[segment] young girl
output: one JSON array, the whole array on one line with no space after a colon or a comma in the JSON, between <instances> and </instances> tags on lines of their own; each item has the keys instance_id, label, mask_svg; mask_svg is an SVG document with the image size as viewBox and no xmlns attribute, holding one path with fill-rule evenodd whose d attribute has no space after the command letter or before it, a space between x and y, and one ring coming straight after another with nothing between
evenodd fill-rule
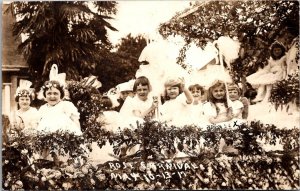
<instances>
[{"instance_id":1,"label":"young girl","mask_svg":"<svg viewBox=\"0 0 300 191\"><path fill-rule=\"evenodd\" d=\"M228 103L226 95L226 90L224 82L217 80L208 90L208 102L203 105L204 115L207 119L210 124L216 124L230 121L233 119L233 115L232 108L228 106Z\"/></svg>"},{"instance_id":2,"label":"young girl","mask_svg":"<svg viewBox=\"0 0 300 191\"><path fill-rule=\"evenodd\" d=\"M204 92L204 88L198 84L192 84L194 85L190 85L189 88L188 88L191 93L193 97L193 103L191 104L189 104L189 111L190 119L190 123L200 125L198 126L202 125L202 123L203 115L202 117L203 111L203 102Z\"/></svg>"},{"instance_id":3,"label":"young girl","mask_svg":"<svg viewBox=\"0 0 300 191\"><path fill-rule=\"evenodd\" d=\"M165 95L164 97L165 101L163 105L162 105L160 109L161 117L162 121L165 121L168 125L183 126L189 121L188 116L189 115L187 111L188 111L187 106L193 102L193 98L191 93L185 86L185 84L184 79L180 78L170 78L164 83L165 89Z\"/></svg>"},{"instance_id":4,"label":"young girl","mask_svg":"<svg viewBox=\"0 0 300 191\"><path fill-rule=\"evenodd\" d=\"M67 131L74 134L78 135L82 134L79 121L79 113L73 103L68 101L63 101L62 99L64 96L64 91L63 87L59 82L54 80L49 80L51 81L46 81L43 87L43 94L47 103L40 107L39 111L40 115L40 121L38 127L38 131L50 132L54 132L58 130L63 131Z\"/></svg>"},{"instance_id":5,"label":"young girl","mask_svg":"<svg viewBox=\"0 0 300 191\"><path fill-rule=\"evenodd\" d=\"M243 104L239 99L241 95L241 92L239 87L235 84L229 84L228 87L229 98L232 102L232 107L233 117L236 118L241 119L244 117L242 116L244 109L245 109Z\"/></svg>"},{"instance_id":6,"label":"young girl","mask_svg":"<svg viewBox=\"0 0 300 191\"><path fill-rule=\"evenodd\" d=\"M38 112L36 108L32 107L30 107L30 104L32 100L32 93L30 87L32 83L30 81L24 80L20 80L20 85L17 89L15 97L15 100L18 104L19 108L14 115L11 120L13 123L13 127L17 130L21 130L25 132L30 132L37 128L38 120Z\"/></svg>"},{"instance_id":7,"label":"young girl","mask_svg":"<svg viewBox=\"0 0 300 191\"><path fill-rule=\"evenodd\" d=\"M229 126L234 127L234 124L232 119L234 118L233 109L232 110L233 105L230 100L227 100L225 83L221 81L217 80L208 90L208 102L203 106L204 114L210 124L214 124L223 125L224 127L228 127ZM221 138L219 143L219 147L218 148L219 152L237 152L237 150L231 146L227 146L224 139L222 138Z\"/></svg>"},{"instance_id":8,"label":"young girl","mask_svg":"<svg viewBox=\"0 0 300 191\"><path fill-rule=\"evenodd\" d=\"M276 82L285 78L286 74L286 50L284 46L280 43L276 41L271 45L271 49L270 52L271 56L269 60L268 61L268 65L264 67L264 68L257 71L256 73L252 74L246 78L249 83L254 86L258 86L258 92L256 97L253 101L253 102L264 101L262 102L267 102L271 94L272 84L276 83Z\"/></svg>"},{"instance_id":9,"label":"young girl","mask_svg":"<svg viewBox=\"0 0 300 191\"><path fill-rule=\"evenodd\" d=\"M149 94L151 91L151 86L149 80L145 76L141 76L136 79L133 86L133 91L135 94L134 98L128 97L126 99L121 109L120 108L120 113L122 117L129 118L133 119L135 123L137 119L139 121L140 121L144 119L145 117L152 118L155 116L155 112L158 106L158 101L157 99L149 98Z\"/></svg>"}]
</instances>

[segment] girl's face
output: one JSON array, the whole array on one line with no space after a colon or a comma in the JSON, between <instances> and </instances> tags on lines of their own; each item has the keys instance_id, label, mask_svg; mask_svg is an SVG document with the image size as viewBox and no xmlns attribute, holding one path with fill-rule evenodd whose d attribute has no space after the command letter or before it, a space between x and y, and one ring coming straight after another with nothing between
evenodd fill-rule
<instances>
[{"instance_id":1,"label":"girl's face","mask_svg":"<svg viewBox=\"0 0 300 191\"><path fill-rule=\"evenodd\" d=\"M139 84L136 89L136 93L139 99L143 101L147 100L149 92L150 92L148 85L143 85Z\"/></svg>"},{"instance_id":2,"label":"girl's face","mask_svg":"<svg viewBox=\"0 0 300 191\"><path fill-rule=\"evenodd\" d=\"M131 91L122 91L121 93L121 97L120 95L121 99L125 100L128 96L132 97L133 96L133 92Z\"/></svg>"},{"instance_id":3,"label":"girl's face","mask_svg":"<svg viewBox=\"0 0 300 191\"><path fill-rule=\"evenodd\" d=\"M273 48L273 54L277 57L279 57L282 53L282 49L278 47L274 47L276 48Z\"/></svg>"},{"instance_id":4,"label":"girl's face","mask_svg":"<svg viewBox=\"0 0 300 191\"><path fill-rule=\"evenodd\" d=\"M179 94L179 87L173 86L169 87L166 88L167 96L171 99L175 99Z\"/></svg>"},{"instance_id":5,"label":"girl's face","mask_svg":"<svg viewBox=\"0 0 300 191\"><path fill-rule=\"evenodd\" d=\"M18 101L21 110L25 110L29 109L30 105L31 102L30 97L26 96L27 97L19 97L19 103Z\"/></svg>"},{"instance_id":6,"label":"girl's face","mask_svg":"<svg viewBox=\"0 0 300 191\"><path fill-rule=\"evenodd\" d=\"M61 99L61 95L60 91L56 88L55 87L51 87L51 88L47 90L45 94L46 96L46 100L49 105L52 106L56 105Z\"/></svg>"},{"instance_id":7,"label":"girl's face","mask_svg":"<svg viewBox=\"0 0 300 191\"><path fill-rule=\"evenodd\" d=\"M239 92L235 89L229 89L228 91L230 100L234 101L237 100L238 100L239 96Z\"/></svg>"},{"instance_id":8,"label":"girl's face","mask_svg":"<svg viewBox=\"0 0 300 191\"><path fill-rule=\"evenodd\" d=\"M192 95L194 99L199 100L201 97L201 90L197 89L198 88L193 88L191 91Z\"/></svg>"},{"instance_id":9,"label":"girl's face","mask_svg":"<svg viewBox=\"0 0 300 191\"><path fill-rule=\"evenodd\" d=\"M225 95L225 91L224 87L220 86L217 87L216 87L212 90L212 94L215 99L224 99Z\"/></svg>"}]
</instances>

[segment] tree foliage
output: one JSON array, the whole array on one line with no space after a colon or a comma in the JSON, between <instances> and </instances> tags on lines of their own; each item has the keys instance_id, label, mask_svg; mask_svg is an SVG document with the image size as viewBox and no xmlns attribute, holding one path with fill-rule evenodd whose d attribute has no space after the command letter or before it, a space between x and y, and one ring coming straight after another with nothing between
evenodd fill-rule
<instances>
[{"instance_id":1,"label":"tree foliage","mask_svg":"<svg viewBox=\"0 0 300 191\"><path fill-rule=\"evenodd\" d=\"M176 15L168 22L161 25L159 30L162 35L166 37L170 35L182 35L188 43L192 41L196 42L200 47L204 47L207 42L216 40L221 36L237 37L241 43L240 60L232 64L234 69L233 74L238 80L244 76L254 72L257 68L265 65L269 56L269 47L276 39L288 46L292 39L299 35L299 1L212 1L208 0L195 3L190 9L183 13Z\"/></svg>"},{"instance_id":2,"label":"tree foliage","mask_svg":"<svg viewBox=\"0 0 300 191\"><path fill-rule=\"evenodd\" d=\"M14 23L13 30L13 35L20 36L22 33L27 35L27 39L19 45L20 52L21 50L29 66L29 71L32 78L40 82L48 79L48 73L52 64L57 64L61 72L67 72L67 79L77 79L81 76L85 76L93 72L98 60L102 59L101 50L110 50L112 47L107 37L107 29L117 31L107 20L112 18L111 16L116 13L116 2L112 1L98 1L89 3L82 1L43 1L41 2L15 2L11 3L11 9L19 20ZM43 79L40 78L41 74Z\"/></svg>"},{"instance_id":3,"label":"tree foliage","mask_svg":"<svg viewBox=\"0 0 300 191\"><path fill-rule=\"evenodd\" d=\"M146 39L140 35L135 37L128 34L126 37L122 38L120 43L116 45L116 52L104 53L105 55L99 62L96 68L96 72L100 81L101 81L103 85L101 89L100 88L101 92L105 92L119 84L129 80L135 78L135 74L138 68L139 68L139 64L138 59L143 49L146 45Z\"/></svg>"}]
</instances>

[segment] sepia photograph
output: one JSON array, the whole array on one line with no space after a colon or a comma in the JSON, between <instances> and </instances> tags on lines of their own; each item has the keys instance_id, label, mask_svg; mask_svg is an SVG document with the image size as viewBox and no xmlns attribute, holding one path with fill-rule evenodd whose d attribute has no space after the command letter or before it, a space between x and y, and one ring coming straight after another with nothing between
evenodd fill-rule
<instances>
[{"instance_id":1,"label":"sepia photograph","mask_svg":"<svg viewBox=\"0 0 300 191\"><path fill-rule=\"evenodd\" d=\"M137 1L14 1L4 0L1 6L2 13L1 26L2 50L2 190L300 190L300 150L299 39L299 1L287 0L258 1L249 0Z\"/></svg>"}]
</instances>

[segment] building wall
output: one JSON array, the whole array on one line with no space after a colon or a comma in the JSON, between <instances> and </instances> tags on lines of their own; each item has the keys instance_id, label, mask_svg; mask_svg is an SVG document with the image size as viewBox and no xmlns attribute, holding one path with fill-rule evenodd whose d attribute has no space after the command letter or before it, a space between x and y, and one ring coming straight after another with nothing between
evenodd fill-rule
<instances>
[{"instance_id":1,"label":"building wall","mask_svg":"<svg viewBox=\"0 0 300 191\"><path fill-rule=\"evenodd\" d=\"M14 99L14 97L18 83L20 79L28 79L28 66L23 57L18 51L17 48L21 41L21 39L14 36L13 37L12 30L13 23L16 19L9 10L8 12L9 4L2 4L2 95L2 114L10 115L9 114L17 109L17 104Z\"/></svg>"}]
</instances>

